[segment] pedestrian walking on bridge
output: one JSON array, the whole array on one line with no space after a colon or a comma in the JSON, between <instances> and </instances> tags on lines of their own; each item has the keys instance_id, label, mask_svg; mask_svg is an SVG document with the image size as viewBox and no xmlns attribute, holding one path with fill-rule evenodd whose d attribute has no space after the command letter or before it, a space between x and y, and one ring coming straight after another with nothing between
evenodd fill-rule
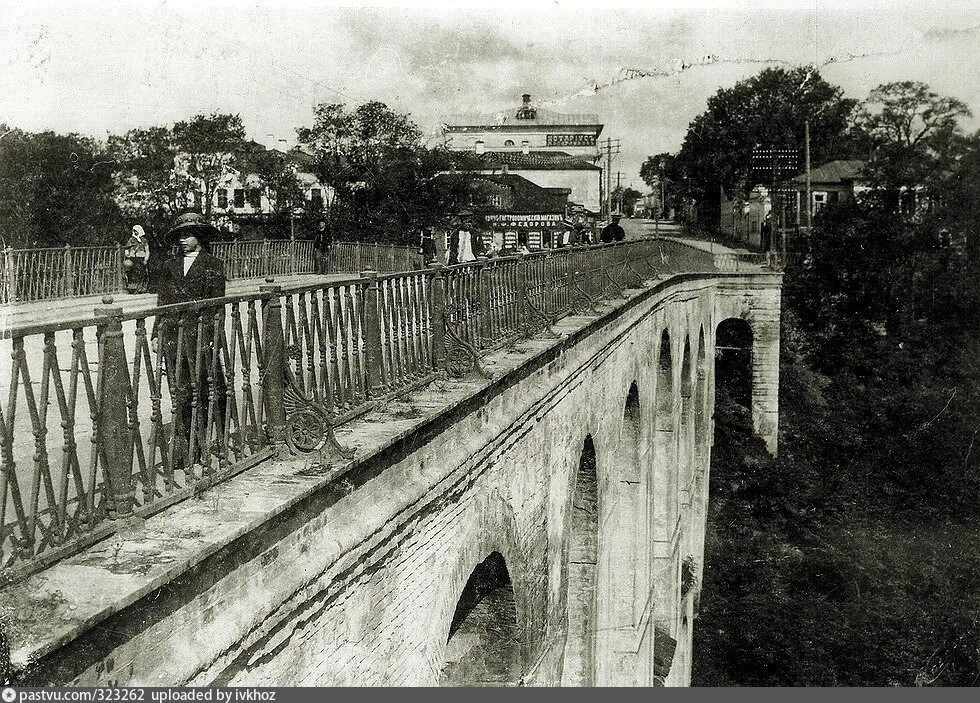
<instances>
[{"instance_id":1,"label":"pedestrian walking on bridge","mask_svg":"<svg viewBox=\"0 0 980 703\"><path fill-rule=\"evenodd\" d=\"M603 243L610 243L616 241L621 241L625 239L625 231L619 223L622 216L620 213L613 213L610 224L606 225L600 233L600 241Z\"/></svg>"}]
</instances>

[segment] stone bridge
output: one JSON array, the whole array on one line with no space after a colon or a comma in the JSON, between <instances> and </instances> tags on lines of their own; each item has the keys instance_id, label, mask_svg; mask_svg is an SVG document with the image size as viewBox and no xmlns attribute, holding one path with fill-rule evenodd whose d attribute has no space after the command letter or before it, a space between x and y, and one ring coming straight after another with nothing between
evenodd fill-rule
<instances>
[{"instance_id":1,"label":"stone bridge","mask_svg":"<svg viewBox=\"0 0 980 703\"><path fill-rule=\"evenodd\" d=\"M733 321L750 332L752 425L774 453L776 447L781 274L750 267L744 271L662 272L541 326L539 331L487 350L465 376L444 375L389 396L333 430L337 445L356 450L354 459L278 455L263 460L151 515L124 517L111 535L6 586L0 595L14 681L23 684L301 686L356 685L688 685L691 671L691 640L700 588L716 373L721 333Z\"/></svg>"}]
</instances>

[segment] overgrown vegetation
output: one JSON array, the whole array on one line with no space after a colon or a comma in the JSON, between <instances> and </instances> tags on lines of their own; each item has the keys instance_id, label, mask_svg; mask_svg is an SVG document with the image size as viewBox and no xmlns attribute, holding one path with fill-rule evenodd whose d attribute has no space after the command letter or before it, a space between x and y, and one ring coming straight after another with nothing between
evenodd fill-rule
<instances>
[{"instance_id":1,"label":"overgrown vegetation","mask_svg":"<svg viewBox=\"0 0 980 703\"><path fill-rule=\"evenodd\" d=\"M751 434L747 412L719 382L704 590L695 636L695 685L897 685L976 686L980 681L980 368L980 306L978 137L959 134L951 117L914 144L890 139L887 132L865 135L876 145L870 193L860 201L828 210L818 221L798 264L787 269L784 283L780 405L780 455L773 460ZM918 121L927 108L907 103L909 93L961 114L966 108L907 84L877 90L875 96ZM896 197L896 174L914 174L920 197L911 209Z\"/></svg>"}]
</instances>

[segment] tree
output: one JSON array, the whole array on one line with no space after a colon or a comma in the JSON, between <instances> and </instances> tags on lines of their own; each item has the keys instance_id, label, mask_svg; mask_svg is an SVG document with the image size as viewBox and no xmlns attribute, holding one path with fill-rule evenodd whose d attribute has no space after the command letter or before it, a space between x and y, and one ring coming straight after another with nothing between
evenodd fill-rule
<instances>
[{"instance_id":1,"label":"tree","mask_svg":"<svg viewBox=\"0 0 980 703\"><path fill-rule=\"evenodd\" d=\"M178 177L176 172L177 146L172 131L165 126L133 129L121 136L113 134L108 141L108 150L114 161L116 199L127 216L148 226L152 237L159 242L161 235L180 212L187 208L191 201L192 193L190 180Z\"/></svg>"},{"instance_id":2,"label":"tree","mask_svg":"<svg viewBox=\"0 0 980 703\"><path fill-rule=\"evenodd\" d=\"M210 219L217 187L222 178L233 170L241 170L250 149L245 139L245 131L239 116L215 113L211 115L197 115L186 121L177 122L172 129L174 144L177 151L177 178L186 180L186 187L195 193L195 198L205 218Z\"/></svg>"},{"instance_id":3,"label":"tree","mask_svg":"<svg viewBox=\"0 0 980 703\"><path fill-rule=\"evenodd\" d=\"M901 81L881 85L872 90L856 114L855 124L871 144L871 155L866 166L866 175L879 195L886 198L892 207L898 204L902 193L920 190L948 172L951 166L950 157L960 146L956 142L960 135L958 118L972 114L963 102L955 98L938 95L922 82ZM934 192L941 195L944 189L933 182Z\"/></svg>"},{"instance_id":4,"label":"tree","mask_svg":"<svg viewBox=\"0 0 980 703\"><path fill-rule=\"evenodd\" d=\"M752 186L751 155L755 147L799 149L802 153L806 121L810 123L811 157L815 163L852 156L855 144L848 130L849 118L857 101L842 97L841 88L827 83L812 66L792 69L770 68L729 88L720 90L708 100L707 110L692 121L677 159L678 170L686 177L683 187L686 194L696 198L710 221L717 222L719 188L732 197L739 185Z\"/></svg>"},{"instance_id":5,"label":"tree","mask_svg":"<svg viewBox=\"0 0 980 703\"><path fill-rule=\"evenodd\" d=\"M965 103L955 98L940 96L922 82L903 81L880 85L871 91L867 99L861 106L856 119L858 125L880 143L897 143L911 148L935 133L945 129L956 128L958 118L971 115Z\"/></svg>"},{"instance_id":6,"label":"tree","mask_svg":"<svg viewBox=\"0 0 980 703\"><path fill-rule=\"evenodd\" d=\"M648 157L641 167L640 176L662 201L664 205L663 210L668 212L672 209L681 210L678 206L684 194L681 187L684 182L679 163L674 155L667 153L661 153L656 155ZM657 216L665 213L661 212Z\"/></svg>"},{"instance_id":7,"label":"tree","mask_svg":"<svg viewBox=\"0 0 980 703\"><path fill-rule=\"evenodd\" d=\"M253 153L249 160L248 170L257 176L266 190L273 215L280 216L288 214L296 207L304 204L304 190L294 164L287 154L274 150L261 150Z\"/></svg>"},{"instance_id":8,"label":"tree","mask_svg":"<svg viewBox=\"0 0 980 703\"><path fill-rule=\"evenodd\" d=\"M980 207L975 184L980 176L980 134L960 136L949 122L923 138L937 162L930 170L947 191L942 206L910 219L873 197L828 207L819 214L801 262L785 270L780 358L780 456L769 457L751 433L747 409L733 408L722 376L717 378L704 594L698 622L694 682L704 685L975 685L980 665L980 598L977 532L980 462L974 447L980 420L980 341L974 333L980 323L980 250L976 246ZM885 169L895 152L877 155Z\"/></svg>"},{"instance_id":9,"label":"tree","mask_svg":"<svg viewBox=\"0 0 980 703\"><path fill-rule=\"evenodd\" d=\"M358 240L365 239L376 241L395 239L409 241L419 226L433 223L442 214L455 208L467 197L465 187L453 179L438 179L436 174L452 170L465 162L468 157L451 153L444 149L426 149L422 143L422 133L407 115L398 114L379 102L367 102L348 112L344 104L322 104L315 107L313 126L297 129L299 141L312 151L314 175L334 194L328 210L330 223L336 237Z\"/></svg>"},{"instance_id":10,"label":"tree","mask_svg":"<svg viewBox=\"0 0 980 703\"><path fill-rule=\"evenodd\" d=\"M630 187L624 187L617 186L612 193L612 201L618 205L620 211L625 214L633 214L636 203L643 198L643 194Z\"/></svg>"},{"instance_id":11,"label":"tree","mask_svg":"<svg viewBox=\"0 0 980 703\"><path fill-rule=\"evenodd\" d=\"M115 244L124 237L126 228L120 211L113 198L112 162L101 145L93 139L75 134L62 135L52 132L30 133L0 125L0 232L6 245L20 248L70 245L96 245Z\"/></svg>"}]
</instances>

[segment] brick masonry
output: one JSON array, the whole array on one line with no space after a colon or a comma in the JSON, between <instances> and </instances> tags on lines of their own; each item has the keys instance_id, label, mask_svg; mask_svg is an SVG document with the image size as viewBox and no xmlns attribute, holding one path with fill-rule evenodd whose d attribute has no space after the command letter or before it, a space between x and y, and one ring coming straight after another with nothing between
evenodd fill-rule
<instances>
[{"instance_id":1,"label":"brick masonry","mask_svg":"<svg viewBox=\"0 0 980 703\"><path fill-rule=\"evenodd\" d=\"M461 593L475 567L494 551L503 555L512 583L524 684L581 683L586 674L598 685L650 685L654 683L654 626L678 641L667 685L689 682L691 628L697 591L680 595L681 563L689 558L700 578L713 396L714 329L726 316L747 319L753 330L753 420L773 451L777 432L779 275L679 276L610 304L601 315L570 317L554 326L562 338L530 340L487 359L494 381L468 380L422 390L409 401L427 410L420 419L397 421L378 410L340 433L341 440L361 448L354 465L317 474L315 467L289 461L239 476L187 505L177 505L121 537L125 564L104 544L0 594L0 603L39 607L68 625L32 634L6 606L15 669L20 683L87 685L435 685L444 666L449 628ZM591 577L577 578L573 568L583 544L572 544L573 498L586 437L595 447L597 501ZM194 542L169 552L149 539L193 522ZM118 603L106 595L95 610L92 596L109 575ZM240 527L241 505L260 511L269 516Z\"/></svg>"}]
</instances>

